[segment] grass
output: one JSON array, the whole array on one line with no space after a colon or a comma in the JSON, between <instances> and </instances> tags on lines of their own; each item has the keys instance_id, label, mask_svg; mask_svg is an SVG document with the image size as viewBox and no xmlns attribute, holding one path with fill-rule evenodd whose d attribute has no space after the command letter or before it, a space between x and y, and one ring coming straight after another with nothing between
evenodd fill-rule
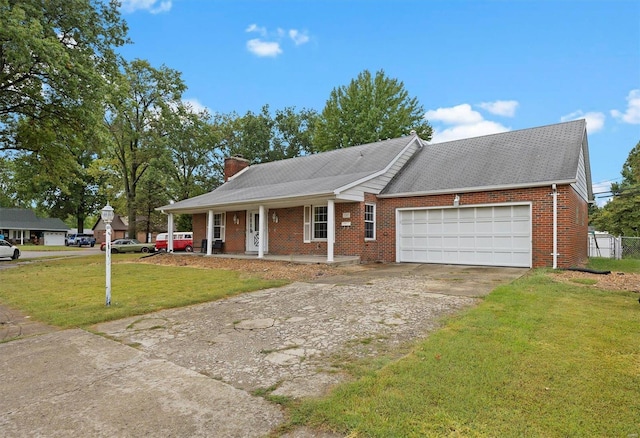
<instances>
[{"instance_id":1,"label":"grass","mask_svg":"<svg viewBox=\"0 0 640 438\"><path fill-rule=\"evenodd\" d=\"M87 249L91 246L76 247L78 246L66 246L62 245L56 246L50 246L38 245L27 244L23 245L17 245L21 251L34 251L43 252L66 251L75 251L79 249Z\"/></svg>"},{"instance_id":2,"label":"grass","mask_svg":"<svg viewBox=\"0 0 640 438\"><path fill-rule=\"evenodd\" d=\"M320 429L328 429L353 437L440 437L444 436L501 437L635 436L640 433L640 310L635 293L604 291L556 282L540 269L511 284L497 288L478 306L448 321L445 327L416 345L408 355L379 368L372 367L359 373L361 378L338 387L325 398L304 401L292 407L290 427L303 424ZM638 272L640 265L622 263L606 264L610 270ZM590 267L601 269L606 263L595 259Z\"/></svg>"},{"instance_id":3,"label":"grass","mask_svg":"<svg viewBox=\"0 0 640 438\"><path fill-rule=\"evenodd\" d=\"M104 255L58 260L42 261L14 269L3 270L0 274L0 302L18 309L40 321L63 328L84 326L125 317L144 314L167 308L179 307L223 298L244 292L279 286L287 283L280 280L263 280L256 278L248 278L238 272L226 270L207 270L183 267L172 267L133 263L141 255L119 255L112 258L112 303L110 307L105 307L105 276Z\"/></svg>"},{"instance_id":4,"label":"grass","mask_svg":"<svg viewBox=\"0 0 640 438\"><path fill-rule=\"evenodd\" d=\"M592 269L598 270L602 270L619 271L633 273L640 273L640 259L624 259L618 260L606 258L590 258L589 261L588 267Z\"/></svg>"}]
</instances>

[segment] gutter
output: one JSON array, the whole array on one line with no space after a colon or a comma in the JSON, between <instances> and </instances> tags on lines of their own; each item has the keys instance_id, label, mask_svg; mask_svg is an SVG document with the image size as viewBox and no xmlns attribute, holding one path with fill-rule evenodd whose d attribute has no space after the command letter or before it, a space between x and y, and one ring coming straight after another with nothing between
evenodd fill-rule
<instances>
[{"instance_id":1,"label":"gutter","mask_svg":"<svg viewBox=\"0 0 640 438\"><path fill-rule=\"evenodd\" d=\"M504 185L483 186L456 188L448 188L425 191L398 193L387 193L376 195L380 198L398 198L405 197L428 196L444 194L467 193L471 193L488 191L509 190L527 188L532 188L545 187L551 184L563 185L574 184L577 182L576 178L557 181L550 181Z\"/></svg>"}]
</instances>

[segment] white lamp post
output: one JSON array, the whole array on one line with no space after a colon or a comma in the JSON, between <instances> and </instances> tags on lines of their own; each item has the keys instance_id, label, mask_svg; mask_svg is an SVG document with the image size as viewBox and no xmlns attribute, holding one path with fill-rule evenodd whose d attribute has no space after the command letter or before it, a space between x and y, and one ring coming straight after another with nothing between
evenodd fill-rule
<instances>
[{"instance_id":1,"label":"white lamp post","mask_svg":"<svg viewBox=\"0 0 640 438\"><path fill-rule=\"evenodd\" d=\"M114 210L108 203L101 211L101 217L105 225L105 234L106 244L105 248L106 258L106 306L110 306L111 302L111 236L112 232L111 223L114 217Z\"/></svg>"}]
</instances>

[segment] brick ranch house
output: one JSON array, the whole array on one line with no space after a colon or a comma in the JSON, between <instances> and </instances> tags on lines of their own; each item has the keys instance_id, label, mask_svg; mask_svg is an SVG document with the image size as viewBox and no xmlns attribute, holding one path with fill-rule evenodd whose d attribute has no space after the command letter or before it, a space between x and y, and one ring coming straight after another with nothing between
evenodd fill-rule
<instances>
[{"instance_id":1,"label":"brick ranch house","mask_svg":"<svg viewBox=\"0 0 640 438\"><path fill-rule=\"evenodd\" d=\"M588 203L593 199L585 120L569 122L430 145L415 135L311 155L250 166L246 160L234 157L225 159L225 183L209 193L158 208L168 215L168 227L172 230L174 214L193 214L194 243L207 238L207 255L212 253L212 240L223 241L223 252L253 254L262 259L265 254L284 255L326 255L327 262L333 262L335 255L360 257L361 262L405 262L500 266L567 268L584 263L587 257Z\"/></svg>"}]
</instances>

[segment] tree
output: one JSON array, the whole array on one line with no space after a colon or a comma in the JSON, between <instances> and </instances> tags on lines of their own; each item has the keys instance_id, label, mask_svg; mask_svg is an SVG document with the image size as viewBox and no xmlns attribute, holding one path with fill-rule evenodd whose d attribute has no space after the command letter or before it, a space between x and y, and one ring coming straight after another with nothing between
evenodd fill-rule
<instances>
[{"instance_id":1,"label":"tree","mask_svg":"<svg viewBox=\"0 0 640 438\"><path fill-rule=\"evenodd\" d=\"M0 150L8 150L23 147L15 143L19 121L26 119L34 126L47 120L50 126L73 126L77 131L94 124L100 120L105 89L105 78L110 71L117 66L118 56L113 49L126 43L127 27L119 14L117 1L85 0L0 0Z\"/></svg>"},{"instance_id":2,"label":"tree","mask_svg":"<svg viewBox=\"0 0 640 438\"><path fill-rule=\"evenodd\" d=\"M388 78L381 69L374 77L366 69L347 85L333 89L316 125L313 141L315 150L322 151L348 147L377 141L381 139L394 138L407 134L414 129L423 140L431 140L432 128L424 117L424 110L415 97L411 98L400 80Z\"/></svg>"},{"instance_id":3,"label":"tree","mask_svg":"<svg viewBox=\"0 0 640 438\"><path fill-rule=\"evenodd\" d=\"M163 66L158 69L152 67L146 60L135 60L124 65L124 71L115 78L111 85L112 91L109 97L108 109L105 116L105 123L111 135L110 152L115 164L115 169L125 195L129 222L128 234L136 237L137 191L138 185L147 170L166 153L162 136L163 119L171 110L179 105L185 86L179 72Z\"/></svg>"},{"instance_id":4,"label":"tree","mask_svg":"<svg viewBox=\"0 0 640 438\"><path fill-rule=\"evenodd\" d=\"M218 145L223 156L240 155L254 163L268 162L294 157L313 151L312 140L317 115L316 111L304 109L298 112L292 107L287 107L282 110L276 110L275 116L272 116L268 105L264 105L259 113L255 114L250 111L241 117L234 113L217 117L214 122Z\"/></svg>"},{"instance_id":5,"label":"tree","mask_svg":"<svg viewBox=\"0 0 640 438\"><path fill-rule=\"evenodd\" d=\"M210 115L205 111L196 113L190 105L180 104L176 108L168 110L163 120L164 141L168 152L162 168L167 177L168 193L173 200L182 200L208 192L219 185L222 158L216 148L216 141Z\"/></svg>"},{"instance_id":6,"label":"tree","mask_svg":"<svg viewBox=\"0 0 640 438\"><path fill-rule=\"evenodd\" d=\"M158 169L154 168L150 168L144 175L140 182L137 193L137 198L138 215L137 219L138 225L144 229L145 233L145 242L150 242L149 238L152 232L162 230L166 230L167 223L166 216L160 212L155 210L158 206L169 204L169 197L167 191L167 178L165 173Z\"/></svg>"},{"instance_id":7,"label":"tree","mask_svg":"<svg viewBox=\"0 0 640 438\"><path fill-rule=\"evenodd\" d=\"M597 212L592 219L592 223L600 229L616 235L633 236L640 236L640 140L629 154L622 168L622 182L611 184L611 190L613 195L613 199Z\"/></svg>"},{"instance_id":8,"label":"tree","mask_svg":"<svg viewBox=\"0 0 640 438\"><path fill-rule=\"evenodd\" d=\"M18 125L16 143L19 147L19 151L12 154L12 165L9 169L12 173L11 190L21 202L48 216L55 217L65 220L72 218L79 232L83 232L85 219L99 209L104 200L98 193L102 175L93 171L92 167L100 151L101 137L104 133L98 126L80 132L65 126L61 126L50 120L44 120L37 124L31 124L28 119L22 119Z\"/></svg>"}]
</instances>

